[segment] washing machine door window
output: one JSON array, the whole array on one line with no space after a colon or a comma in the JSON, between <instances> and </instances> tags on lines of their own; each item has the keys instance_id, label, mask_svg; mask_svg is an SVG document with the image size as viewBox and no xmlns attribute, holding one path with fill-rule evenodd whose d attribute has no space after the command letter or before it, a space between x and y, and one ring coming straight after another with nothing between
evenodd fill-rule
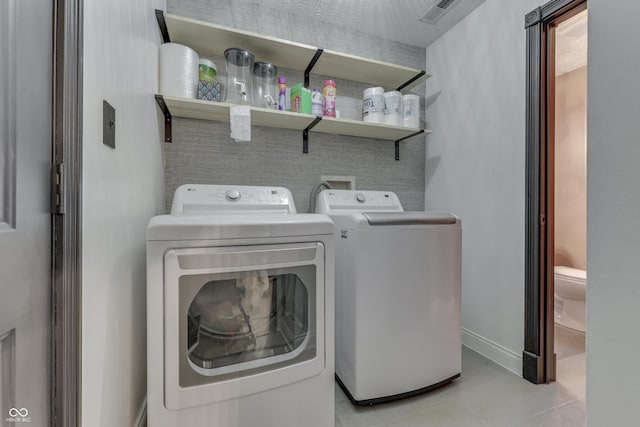
<instances>
[{"instance_id":1,"label":"washing machine door window","mask_svg":"<svg viewBox=\"0 0 640 427\"><path fill-rule=\"evenodd\" d=\"M277 387L322 373L324 366L324 246L319 241L309 243L205 248L173 249L165 253L165 404L168 409L177 409L234 398Z\"/></svg>"}]
</instances>

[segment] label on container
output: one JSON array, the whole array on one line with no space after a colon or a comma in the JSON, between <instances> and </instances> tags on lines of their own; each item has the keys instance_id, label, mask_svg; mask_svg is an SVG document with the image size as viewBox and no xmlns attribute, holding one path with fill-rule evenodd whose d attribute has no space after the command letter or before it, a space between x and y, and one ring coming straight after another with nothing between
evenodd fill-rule
<instances>
[{"instance_id":1,"label":"label on container","mask_svg":"<svg viewBox=\"0 0 640 427\"><path fill-rule=\"evenodd\" d=\"M419 121L419 100L417 97L413 97L405 96L403 99L403 125L407 127L418 128L420 124Z\"/></svg>"},{"instance_id":2,"label":"label on container","mask_svg":"<svg viewBox=\"0 0 640 427\"><path fill-rule=\"evenodd\" d=\"M318 89L314 89L312 93L312 114L317 116L321 116L325 113L323 113L324 109L324 99L323 95Z\"/></svg>"},{"instance_id":3,"label":"label on container","mask_svg":"<svg viewBox=\"0 0 640 427\"><path fill-rule=\"evenodd\" d=\"M216 71L215 69L204 64L199 64L199 79L200 81L211 82L216 82Z\"/></svg>"},{"instance_id":4,"label":"label on container","mask_svg":"<svg viewBox=\"0 0 640 427\"><path fill-rule=\"evenodd\" d=\"M311 91L308 89L303 87L302 84L295 84L291 89L291 111L296 112L311 114L312 112L311 99Z\"/></svg>"},{"instance_id":5,"label":"label on container","mask_svg":"<svg viewBox=\"0 0 640 427\"><path fill-rule=\"evenodd\" d=\"M286 83L279 83L278 86L279 90L278 99L278 110L282 111L287 110L287 87Z\"/></svg>"},{"instance_id":6,"label":"label on container","mask_svg":"<svg viewBox=\"0 0 640 427\"><path fill-rule=\"evenodd\" d=\"M385 107L384 108L384 123L392 125L401 126L403 121L402 112L402 95L398 92L388 92L390 93L385 93L384 98Z\"/></svg>"},{"instance_id":7,"label":"label on container","mask_svg":"<svg viewBox=\"0 0 640 427\"><path fill-rule=\"evenodd\" d=\"M217 82L211 82L199 80L198 87L197 98L210 101L222 101L223 92L221 83Z\"/></svg>"},{"instance_id":8,"label":"label on container","mask_svg":"<svg viewBox=\"0 0 640 427\"><path fill-rule=\"evenodd\" d=\"M363 104L362 115L363 121L379 121L383 120L384 104L385 106L383 94L374 94L366 96L363 100Z\"/></svg>"},{"instance_id":9,"label":"label on container","mask_svg":"<svg viewBox=\"0 0 640 427\"><path fill-rule=\"evenodd\" d=\"M391 96L385 98L385 102L384 115L396 115L401 116L401 111L402 113L401 107L402 103L400 102L402 101L400 97Z\"/></svg>"},{"instance_id":10,"label":"label on container","mask_svg":"<svg viewBox=\"0 0 640 427\"><path fill-rule=\"evenodd\" d=\"M329 117L336 117L336 87L332 85L325 85L323 88L323 96L324 100L323 115Z\"/></svg>"}]
</instances>

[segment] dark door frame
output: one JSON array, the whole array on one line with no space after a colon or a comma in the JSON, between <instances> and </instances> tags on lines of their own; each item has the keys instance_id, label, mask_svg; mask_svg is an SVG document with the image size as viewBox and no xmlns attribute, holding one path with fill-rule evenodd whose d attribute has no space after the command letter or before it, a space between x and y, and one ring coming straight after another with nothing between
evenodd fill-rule
<instances>
[{"instance_id":1,"label":"dark door frame","mask_svg":"<svg viewBox=\"0 0 640 427\"><path fill-rule=\"evenodd\" d=\"M555 380L554 327L554 289L553 285L554 249L554 116L555 28L558 23L586 9L587 0L553 0L527 14L525 20L527 49L526 138L526 198L525 269L525 321L523 361L523 377L534 384L547 383Z\"/></svg>"},{"instance_id":2,"label":"dark door frame","mask_svg":"<svg viewBox=\"0 0 640 427\"><path fill-rule=\"evenodd\" d=\"M52 251L51 290L52 316L51 407L51 425L55 427L75 427L81 425L81 307L82 266L81 262L82 222L82 113L83 80L82 76L83 22L83 0L55 0L53 14L53 138L51 186L52 204Z\"/></svg>"}]
</instances>

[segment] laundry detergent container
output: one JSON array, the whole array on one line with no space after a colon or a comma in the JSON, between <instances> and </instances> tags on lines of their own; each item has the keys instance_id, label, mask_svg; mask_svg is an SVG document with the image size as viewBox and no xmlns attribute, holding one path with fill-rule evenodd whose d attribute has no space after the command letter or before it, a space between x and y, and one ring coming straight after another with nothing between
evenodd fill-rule
<instances>
[{"instance_id":1,"label":"laundry detergent container","mask_svg":"<svg viewBox=\"0 0 640 427\"><path fill-rule=\"evenodd\" d=\"M582 270L564 266L554 266L554 288L555 296L554 313L555 323L562 326L584 333L585 329L586 283L587 279L585 270Z\"/></svg>"}]
</instances>

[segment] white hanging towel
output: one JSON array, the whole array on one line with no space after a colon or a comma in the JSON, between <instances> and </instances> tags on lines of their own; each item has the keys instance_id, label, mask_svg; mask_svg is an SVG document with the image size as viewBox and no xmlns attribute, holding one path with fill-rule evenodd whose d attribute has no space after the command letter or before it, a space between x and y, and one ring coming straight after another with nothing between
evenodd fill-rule
<instances>
[{"instance_id":1,"label":"white hanging towel","mask_svg":"<svg viewBox=\"0 0 640 427\"><path fill-rule=\"evenodd\" d=\"M231 132L230 136L237 142L242 141L251 141L251 113L250 106L230 104L230 126Z\"/></svg>"}]
</instances>

